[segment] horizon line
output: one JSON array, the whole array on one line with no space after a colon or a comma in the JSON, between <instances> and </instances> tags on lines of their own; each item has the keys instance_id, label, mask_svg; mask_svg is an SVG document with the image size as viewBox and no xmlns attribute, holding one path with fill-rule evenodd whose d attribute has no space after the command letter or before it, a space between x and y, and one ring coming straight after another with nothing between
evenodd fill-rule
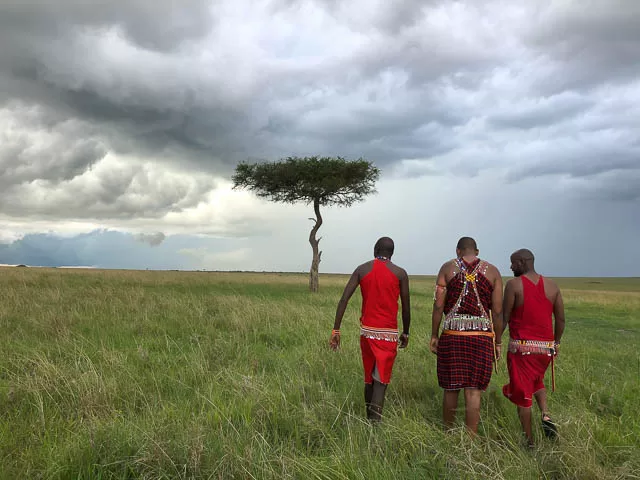
<instances>
[{"instance_id":1,"label":"horizon line","mask_svg":"<svg viewBox=\"0 0 640 480\"><path fill-rule=\"evenodd\" d=\"M81 266L68 265L54 266L26 265L27 264L0 264L0 267L25 268L64 269L109 270L151 272L174 272L197 273L242 273L275 274L304 275L309 275L309 271L288 271L266 270L242 270L238 269L232 270L185 269L167 268L135 268L113 267ZM636 276L584 275L575 276L561 275L544 275L554 278L594 278L613 279L617 278L632 279L640 279L640 276ZM431 277L437 276L437 273L409 273L410 277L424 276ZM339 272L319 272L319 275L340 275L344 276L351 275L351 273ZM510 277L513 275L500 275L503 277Z\"/></svg>"}]
</instances>

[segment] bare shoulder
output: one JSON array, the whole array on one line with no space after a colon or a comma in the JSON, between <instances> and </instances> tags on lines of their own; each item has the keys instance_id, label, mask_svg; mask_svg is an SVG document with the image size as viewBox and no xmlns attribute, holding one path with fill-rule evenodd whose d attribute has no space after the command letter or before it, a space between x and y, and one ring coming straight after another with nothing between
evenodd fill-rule
<instances>
[{"instance_id":1,"label":"bare shoulder","mask_svg":"<svg viewBox=\"0 0 640 480\"><path fill-rule=\"evenodd\" d=\"M361 277L373 269L373 262L372 260L361 264L354 270L354 274L356 274Z\"/></svg>"},{"instance_id":2,"label":"bare shoulder","mask_svg":"<svg viewBox=\"0 0 640 480\"><path fill-rule=\"evenodd\" d=\"M358 266L358 269L364 269L372 267L374 263L374 260L370 260L366 262L365 262Z\"/></svg>"},{"instance_id":3,"label":"bare shoulder","mask_svg":"<svg viewBox=\"0 0 640 480\"><path fill-rule=\"evenodd\" d=\"M457 266L455 263L455 259L444 262L440 267L436 279L436 283L438 283L442 280L447 284L454 275L455 275Z\"/></svg>"},{"instance_id":4,"label":"bare shoulder","mask_svg":"<svg viewBox=\"0 0 640 480\"><path fill-rule=\"evenodd\" d=\"M397 276L399 280L402 280L409 277L405 269L396 264L389 262L388 265L391 271Z\"/></svg>"},{"instance_id":5,"label":"bare shoulder","mask_svg":"<svg viewBox=\"0 0 640 480\"><path fill-rule=\"evenodd\" d=\"M486 271L486 275L492 280L495 280L502 279L501 274L499 270L496 266L489 262L488 263L485 259L486 268L485 273Z\"/></svg>"},{"instance_id":6,"label":"bare shoulder","mask_svg":"<svg viewBox=\"0 0 640 480\"><path fill-rule=\"evenodd\" d=\"M505 289L513 290L517 290L522 288L522 282L520 278L519 277L515 277L510 279L505 283Z\"/></svg>"},{"instance_id":7,"label":"bare shoulder","mask_svg":"<svg viewBox=\"0 0 640 480\"><path fill-rule=\"evenodd\" d=\"M457 259L454 258L449 260L442 264L440 268L440 272L445 273L451 273L456 271L459 270L459 265L458 267Z\"/></svg>"},{"instance_id":8,"label":"bare shoulder","mask_svg":"<svg viewBox=\"0 0 640 480\"><path fill-rule=\"evenodd\" d=\"M491 272L491 273L496 275L500 275L500 272L498 268L493 264L492 263L485 260L484 261L487 266L487 272Z\"/></svg>"},{"instance_id":9,"label":"bare shoulder","mask_svg":"<svg viewBox=\"0 0 640 480\"><path fill-rule=\"evenodd\" d=\"M544 285L547 292L555 293L560 291L560 289L557 283L552 279L548 277L544 276L543 277Z\"/></svg>"}]
</instances>

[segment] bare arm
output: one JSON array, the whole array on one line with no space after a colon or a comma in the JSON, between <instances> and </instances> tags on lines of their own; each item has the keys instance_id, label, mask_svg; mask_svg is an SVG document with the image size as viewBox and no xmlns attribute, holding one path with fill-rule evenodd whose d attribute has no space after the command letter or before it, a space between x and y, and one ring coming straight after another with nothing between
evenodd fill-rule
<instances>
[{"instance_id":1,"label":"bare arm","mask_svg":"<svg viewBox=\"0 0 640 480\"><path fill-rule=\"evenodd\" d=\"M507 281L504 291L503 306L503 334L508 326L509 322L512 311L515 304L515 290L513 281Z\"/></svg>"},{"instance_id":2,"label":"bare arm","mask_svg":"<svg viewBox=\"0 0 640 480\"><path fill-rule=\"evenodd\" d=\"M341 299L339 300L336 312L334 324L334 330L339 330L346 308L351 297L357 288L360 280L359 267L352 274L349 280L344 289Z\"/></svg>"},{"instance_id":3,"label":"bare arm","mask_svg":"<svg viewBox=\"0 0 640 480\"><path fill-rule=\"evenodd\" d=\"M433 353L437 353L439 330L442 319L446 296L446 286L445 269L443 264L440 270L437 277L434 295L434 300L432 312L432 334L430 344L430 348Z\"/></svg>"},{"instance_id":4,"label":"bare arm","mask_svg":"<svg viewBox=\"0 0 640 480\"><path fill-rule=\"evenodd\" d=\"M495 338L495 343L500 346L501 343L501 337L504 329L503 318L503 284L501 275L497 268L495 269L496 277L492 294L492 302L491 306L493 327Z\"/></svg>"},{"instance_id":5,"label":"bare arm","mask_svg":"<svg viewBox=\"0 0 640 480\"><path fill-rule=\"evenodd\" d=\"M340 326L349 301L359 284L360 278L360 267L358 267L352 274L344 290L341 298L338 303L334 322L334 326L331 334L330 343L330 348L333 350L337 350L340 346Z\"/></svg>"},{"instance_id":6,"label":"bare arm","mask_svg":"<svg viewBox=\"0 0 640 480\"><path fill-rule=\"evenodd\" d=\"M400 348L405 348L408 344L408 338L411 318L410 317L410 305L409 280L406 271L402 270L400 280L400 295L402 306L402 316L403 330L400 339Z\"/></svg>"},{"instance_id":7,"label":"bare arm","mask_svg":"<svg viewBox=\"0 0 640 480\"><path fill-rule=\"evenodd\" d=\"M565 328L565 316L563 300L560 290L558 289L553 308L554 312L555 325L554 334L554 341L559 344Z\"/></svg>"},{"instance_id":8,"label":"bare arm","mask_svg":"<svg viewBox=\"0 0 640 480\"><path fill-rule=\"evenodd\" d=\"M402 307L402 313L403 333L409 334L410 322L411 322L410 313L410 305L409 282L408 274L404 271L400 281L400 295Z\"/></svg>"}]
</instances>

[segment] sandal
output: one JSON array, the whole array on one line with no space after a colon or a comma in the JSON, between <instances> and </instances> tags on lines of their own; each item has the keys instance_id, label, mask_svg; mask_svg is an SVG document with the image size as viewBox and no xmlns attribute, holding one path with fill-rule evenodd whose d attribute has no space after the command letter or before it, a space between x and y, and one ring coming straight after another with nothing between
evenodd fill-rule
<instances>
[{"instance_id":1,"label":"sandal","mask_svg":"<svg viewBox=\"0 0 640 480\"><path fill-rule=\"evenodd\" d=\"M556 438L558 434L557 428L551 418L547 413L542 413L542 425L543 431L546 437L550 439Z\"/></svg>"}]
</instances>

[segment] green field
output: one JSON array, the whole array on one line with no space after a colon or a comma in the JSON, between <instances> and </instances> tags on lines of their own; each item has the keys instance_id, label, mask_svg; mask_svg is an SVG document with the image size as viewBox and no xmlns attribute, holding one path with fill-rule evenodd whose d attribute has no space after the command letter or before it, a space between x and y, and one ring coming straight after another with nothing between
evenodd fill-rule
<instances>
[{"instance_id":1,"label":"green field","mask_svg":"<svg viewBox=\"0 0 640 480\"><path fill-rule=\"evenodd\" d=\"M428 352L433 278L416 276L411 280L413 321L409 348L400 351L386 401L384 424L374 429L364 421L363 385L358 342L359 292L351 302L343 323L341 352L330 352L328 342L336 305L347 277L321 275L321 293L309 294L306 275L184 272L148 272L1 268L0 281L0 479L210 478L303 479L492 478L565 478L588 479L640 478L640 421L637 413L640 391L640 279L558 279L566 301L567 325L556 367L557 389L548 399L562 437L555 444L544 440L537 424L537 451L525 451L514 406L500 394L507 379L504 359L483 399L480 437L472 442L462 430L463 412L458 413L459 430L449 435L441 429L441 391L437 386L435 356Z\"/></svg>"}]
</instances>

